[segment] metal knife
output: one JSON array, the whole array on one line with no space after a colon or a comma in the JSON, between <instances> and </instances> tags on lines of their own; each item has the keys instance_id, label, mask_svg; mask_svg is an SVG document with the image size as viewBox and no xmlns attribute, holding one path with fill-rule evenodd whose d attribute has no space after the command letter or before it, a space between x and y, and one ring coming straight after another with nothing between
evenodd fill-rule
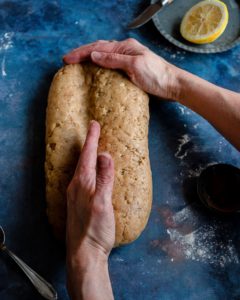
<instances>
[{"instance_id":1,"label":"metal knife","mask_svg":"<svg viewBox=\"0 0 240 300\"><path fill-rule=\"evenodd\" d=\"M153 4L152 4L145 9L141 14L130 23L128 24L128 28L130 29L134 29L139 27L147 23L161 8L173 2L173 0L160 0Z\"/></svg>"}]
</instances>

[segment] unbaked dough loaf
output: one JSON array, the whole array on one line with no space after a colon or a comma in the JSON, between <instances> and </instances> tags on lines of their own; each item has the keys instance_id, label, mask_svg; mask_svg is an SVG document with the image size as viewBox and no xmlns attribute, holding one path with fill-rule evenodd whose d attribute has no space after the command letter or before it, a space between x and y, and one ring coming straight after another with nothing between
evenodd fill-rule
<instances>
[{"instance_id":1,"label":"unbaked dough loaf","mask_svg":"<svg viewBox=\"0 0 240 300\"><path fill-rule=\"evenodd\" d=\"M106 151L112 155L115 165L115 180L112 200L116 219L116 233L115 246L126 244L136 239L140 234L146 225L151 208L152 196L152 183L148 147L148 127L149 119L148 96L119 72L98 67L92 64L82 64L68 65L58 71L54 78L49 92L46 123L46 160L45 164L46 182L47 212L50 223L53 227L56 237L65 238L66 204L66 189L74 172L80 150L83 145L90 120L95 119L101 124L101 135L99 143L99 152Z\"/></svg>"}]
</instances>

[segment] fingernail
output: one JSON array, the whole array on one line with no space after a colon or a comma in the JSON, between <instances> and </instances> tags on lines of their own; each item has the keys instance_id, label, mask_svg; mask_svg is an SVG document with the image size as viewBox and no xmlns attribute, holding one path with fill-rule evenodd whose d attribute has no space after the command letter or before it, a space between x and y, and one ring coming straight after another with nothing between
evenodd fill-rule
<instances>
[{"instance_id":1,"label":"fingernail","mask_svg":"<svg viewBox=\"0 0 240 300\"><path fill-rule=\"evenodd\" d=\"M90 127L98 122L95 121L95 120L91 120L89 124L89 128Z\"/></svg>"},{"instance_id":2,"label":"fingernail","mask_svg":"<svg viewBox=\"0 0 240 300\"><path fill-rule=\"evenodd\" d=\"M91 54L91 56L92 58L97 60L101 58L101 53L99 52L93 51Z\"/></svg>"},{"instance_id":3,"label":"fingernail","mask_svg":"<svg viewBox=\"0 0 240 300\"><path fill-rule=\"evenodd\" d=\"M100 168L108 168L110 164L110 158L107 156L103 154L99 154L98 157L98 164Z\"/></svg>"}]
</instances>

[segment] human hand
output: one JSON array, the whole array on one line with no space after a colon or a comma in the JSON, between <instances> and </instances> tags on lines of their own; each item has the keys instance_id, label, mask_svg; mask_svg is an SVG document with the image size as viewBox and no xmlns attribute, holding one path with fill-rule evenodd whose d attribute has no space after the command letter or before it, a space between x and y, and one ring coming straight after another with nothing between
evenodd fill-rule
<instances>
[{"instance_id":1,"label":"human hand","mask_svg":"<svg viewBox=\"0 0 240 300\"><path fill-rule=\"evenodd\" d=\"M162 98L176 100L178 96L178 78L177 74L181 71L178 68L170 64L162 58L155 54L136 40L131 38L120 42L100 40L90 44L82 46L65 55L63 59L65 63L70 64L79 63L86 60L90 60L102 67L113 69L120 69L126 72L131 81L146 92L160 97Z\"/></svg>"},{"instance_id":2,"label":"human hand","mask_svg":"<svg viewBox=\"0 0 240 300\"><path fill-rule=\"evenodd\" d=\"M92 121L89 127L88 133L72 180L69 185L67 192L67 260L70 265L75 262L78 264L81 259L83 263L90 256L95 259L99 258L103 260L107 260L109 254L114 244L115 238L115 223L112 202L112 193L114 177L114 164L110 155L106 153L97 154L98 143L100 132L100 125L96 121Z\"/></svg>"}]
</instances>

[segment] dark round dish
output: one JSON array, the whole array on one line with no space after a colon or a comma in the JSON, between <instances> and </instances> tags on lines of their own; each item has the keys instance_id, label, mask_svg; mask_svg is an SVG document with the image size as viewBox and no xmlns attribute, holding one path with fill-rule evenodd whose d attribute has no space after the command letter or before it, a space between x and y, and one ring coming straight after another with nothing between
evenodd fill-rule
<instances>
[{"instance_id":1,"label":"dark round dish","mask_svg":"<svg viewBox=\"0 0 240 300\"><path fill-rule=\"evenodd\" d=\"M201 0L174 0L170 5L163 8L153 17L153 21L156 27L159 31L168 41L182 49L193 52L200 53L216 53L226 51L232 48L240 43L240 2L233 0L221 0L226 4L228 8L229 16L229 21L226 29L222 35L218 39L212 43L199 45L191 43L187 41L181 36L180 31L180 25L183 17L188 10L194 5ZM155 3L155 0L151 0L151 3Z\"/></svg>"},{"instance_id":2,"label":"dark round dish","mask_svg":"<svg viewBox=\"0 0 240 300\"><path fill-rule=\"evenodd\" d=\"M217 164L210 166L203 170L198 179L197 186L197 191L200 199L204 205L211 209L221 213L228 213L240 212L240 169L228 164Z\"/></svg>"}]
</instances>

